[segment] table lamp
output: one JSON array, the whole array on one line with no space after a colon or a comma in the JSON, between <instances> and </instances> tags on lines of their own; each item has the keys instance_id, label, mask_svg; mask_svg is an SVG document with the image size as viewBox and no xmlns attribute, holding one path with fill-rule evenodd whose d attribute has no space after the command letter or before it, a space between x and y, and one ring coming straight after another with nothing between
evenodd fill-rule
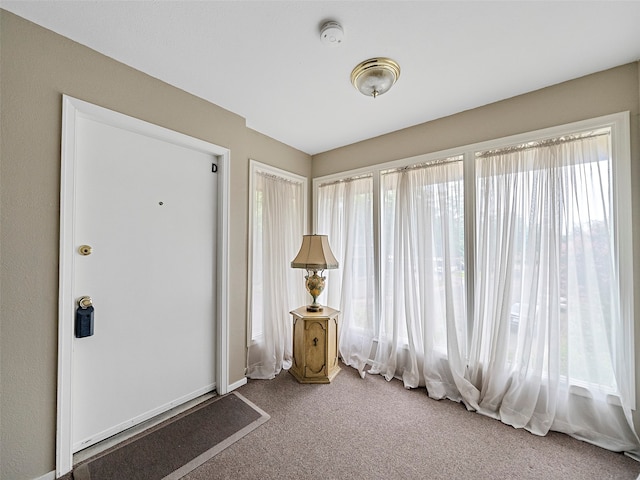
<instances>
[{"instance_id":1,"label":"table lamp","mask_svg":"<svg viewBox=\"0 0 640 480\"><path fill-rule=\"evenodd\" d=\"M325 285L325 277L321 275L325 269L337 269L339 265L330 248L327 235L304 235L300 250L295 258L291 263L291 268L301 268L307 270L306 281L306 288L313 299L313 303L307 306L307 311L312 312L320 312L324 309L317 302L317 298L323 292Z\"/></svg>"}]
</instances>

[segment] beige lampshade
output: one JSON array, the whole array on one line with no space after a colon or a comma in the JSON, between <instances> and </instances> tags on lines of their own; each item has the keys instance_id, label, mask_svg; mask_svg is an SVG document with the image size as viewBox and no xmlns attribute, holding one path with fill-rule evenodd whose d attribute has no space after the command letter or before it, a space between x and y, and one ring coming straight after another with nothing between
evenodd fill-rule
<instances>
[{"instance_id":1,"label":"beige lampshade","mask_svg":"<svg viewBox=\"0 0 640 480\"><path fill-rule=\"evenodd\" d=\"M304 235L302 244L300 250L295 258L291 263L291 268L300 268L317 271L317 270L332 269L338 268L338 262L334 256L330 248L327 235Z\"/></svg>"}]
</instances>

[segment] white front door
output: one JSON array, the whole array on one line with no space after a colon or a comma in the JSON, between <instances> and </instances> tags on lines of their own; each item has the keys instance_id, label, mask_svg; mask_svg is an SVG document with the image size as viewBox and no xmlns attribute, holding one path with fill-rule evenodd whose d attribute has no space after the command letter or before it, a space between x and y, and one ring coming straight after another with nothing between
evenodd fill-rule
<instances>
[{"instance_id":1,"label":"white front door","mask_svg":"<svg viewBox=\"0 0 640 480\"><path fill-rule=\"evenodd\" d=\"M74 300L87 295L92 298L94 310L94 335L83 338L72 338L72 448L75 452L215 388L215 321L216 199L216 156L148 135L80 116L75 121L75 180L72 289ZM82 245L91 246L91 253L83 256Z\"/></svg>"}]
</instances>

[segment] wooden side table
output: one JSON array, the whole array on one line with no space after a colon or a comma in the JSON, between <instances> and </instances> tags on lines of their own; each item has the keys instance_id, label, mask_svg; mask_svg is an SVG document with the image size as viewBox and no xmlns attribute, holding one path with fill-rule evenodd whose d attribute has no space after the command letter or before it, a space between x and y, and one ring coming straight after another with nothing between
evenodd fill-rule
<instances>
[{"instance_id":1,"label":"wooden side table","mask_svg":"<svg viewBox=\"0 0 640 480\"><path fill-rule=\"evenodd\" d=\"M308 312L304 306L290 312L293 317L293 359L292 366L289 371L300 383L330 383L340 370L338 359L338 316L340 312L329 307L324 307L322 312Z\"/></svg>"}]
</instances>

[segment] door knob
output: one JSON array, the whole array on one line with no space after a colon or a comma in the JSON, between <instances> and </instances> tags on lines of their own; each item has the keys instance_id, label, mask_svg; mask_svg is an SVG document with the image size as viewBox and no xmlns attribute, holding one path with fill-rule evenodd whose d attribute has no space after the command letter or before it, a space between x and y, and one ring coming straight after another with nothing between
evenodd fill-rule
<instances>
[{"instance_id":1,"label":"door knob","mask_svg":"<svg viewBox=\"0 0 640 480\"><path fill-rule=\"evenodd\" d=\"M89 296L82 296L77 302L79 307L83 309L85 309L92 306L92 298Z\"/></svg>"}]
</instances>

